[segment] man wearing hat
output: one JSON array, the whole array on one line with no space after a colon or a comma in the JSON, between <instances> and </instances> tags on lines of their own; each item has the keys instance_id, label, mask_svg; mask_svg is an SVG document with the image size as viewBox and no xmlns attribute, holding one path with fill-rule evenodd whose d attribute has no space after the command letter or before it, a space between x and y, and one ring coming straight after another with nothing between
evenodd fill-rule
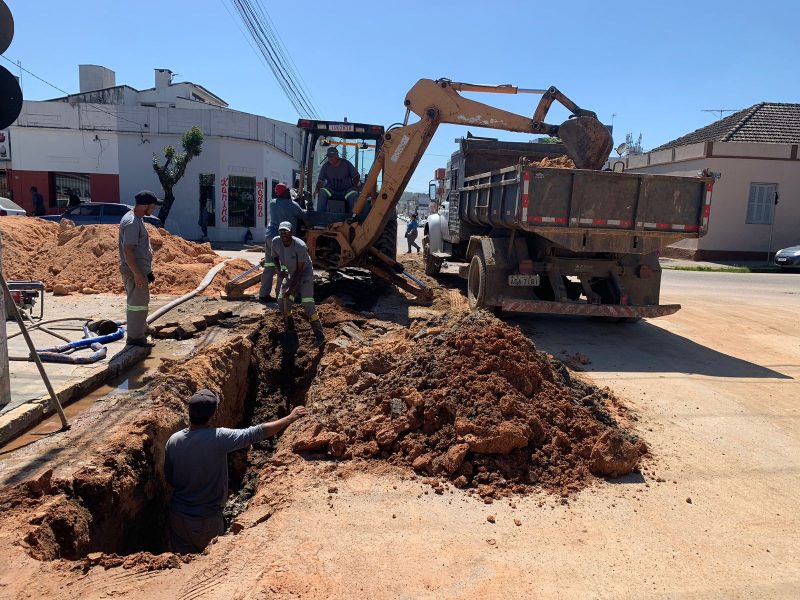
<instances>
[{"instance_id":1,"label":"man wearing hat","mask_svg":"<svg viewBox=\"0 0 800 600\"><path fill-rule=\"evenodd\" d=\"M326 213L328 200L334 195L344 197L346 206L344 210L348 213L352 212L354 202L358 195L357 187L360 182L360 177L356 169L348 160L340 158L336 147L330 146L326 152L327 162L321 166L315 191L318 198L317 211Z\"/></svg>"},{"instance_id":2,"label":"man wearing hat","mask_svg":"<svg viewBox=\"0 0 800 600\"><path fill-rule=\"evenodd\" d=\"M173 434L165 445L164 479L174 488L169 507L169 538L171 551L181 554L201 552L213 538L224 533L225 525L222 511L228 497L228 453L244 448L277 434L290 424L307 414L305 407L297 406L288 416L275 421L262 423L245 429L233 429L213 427L209 424L219 404L219 398L212 390L202 389L193 395L188 402L190 426Z\"/></svg>"},{"instance_id":3,"label":"man wearing hat","mask_svg":"<svg viewBox=\"0 0 800 600\"><path fill-rule=\"evenodd\" d=\"M305 219L307 214L291 197L291 191L287 183L281 182L275 185L274 197L269 203L268 209L269 221L266 234L264 269L261 280L261 285L259 293L259 300L263 302L271 301L275 298L271 296L275 266L272 249L272 240L279 235L278 224L282 222L289 222L293 231L297 231L298 219Z\"/></svg>"},{"instance_id":4,"label":"man wearing hat","mask_svg":"<svg viewBox=\"0 0 800 600\"><path fill-rule=\"evenodd\" d=\"M121 218L119 230L119 248L120 270L127 296L127 345L146 347L154 346L146 338L146 322L149 306L149 284L155 279L152 272L152 250L147 230L142 217L151 215L157 205L162 204L153 192L144 190L135 195L135 206Z\"/></svg>"},{"instance_id":5,"label":"man wearing hat","mask_svg":"<svg viewBox=\"0 0 800 600\"><path fill-rule=\"evenodd\" d=\"M305 243L292 235L292 223L285 221L279 224L279 237L274 238L272 244L273 256L277 268L281 269L278 276L278 305L283 315L287 331L294 331L295 327L291 311L292 299L299 291L301 296L301 302L308 317L315 335L314 347L319 347L325 342L325 336L314 301L313 272L313 266Z\"/></svg>"}]
</instances>

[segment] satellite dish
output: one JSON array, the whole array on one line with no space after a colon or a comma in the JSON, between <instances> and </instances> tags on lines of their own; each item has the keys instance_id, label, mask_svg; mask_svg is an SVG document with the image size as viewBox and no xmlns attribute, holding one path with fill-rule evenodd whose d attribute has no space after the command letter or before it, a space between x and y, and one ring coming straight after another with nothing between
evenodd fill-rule
<instances>
[{"instance_id":1,"label":"satellite dish","mask_svg":"<svg viewBox=\"0 0 800 600\"><path fill-rule=\"evenodd\" d=\"M10 10L4 1L0 0L0 54L6 51L10 45L14 35L14 21Z\"/></svg>"},{"instance_id":2,"label":"satellite dish","mask_svg":"<svg viewBox=\"0 0 800 600\"><path fill-rule=\"evenodd\" d=\"M616 149L617 155L621 156L627 153L628 149L628 144L626 143L621 143Z\"/></svg>"}]
</instances>

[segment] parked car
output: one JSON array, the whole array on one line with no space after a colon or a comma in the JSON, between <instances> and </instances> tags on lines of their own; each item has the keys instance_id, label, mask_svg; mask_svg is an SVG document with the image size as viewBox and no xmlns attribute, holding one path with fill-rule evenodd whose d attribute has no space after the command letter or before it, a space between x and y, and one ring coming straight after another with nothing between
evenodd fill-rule
<instances>
[{"instance_id":1,"label":"parked car","mask_svg":"<svg viewBox=\"0 0 800 600\"><path fill-rule=\"evenodd\" d=\"M800 245L793 246L778 250L775 255L774 260L775 264L784 269L800 269Z\"/></svg>"},{"instance_id":2,"label":"parked car","mask_svg":"<svg viewBox=\"0 0 800 600\"><path fill-rule=\"evenodd\" d=\"M68 208L65 212L60 215L48 215L40 218L51 221L60 222L63 217L72 221L77 225L98 224L118 224L123 216L133 208L125 204L113 203L89 202ZM162 222L156 217L146 215L143 219L145 223L151 224L157 227L162 227Z\"/></svg>"},{"instance_id":3,"label":"parked car","mask_svg":"<svg viewBox=\"0 0 800 600\"><path fill-rule=\"evenodd\" d=\"M21 207L9 199L8 198L0 197L0 216L26 216L26 211Z\"/></svg>"}]
</instances>

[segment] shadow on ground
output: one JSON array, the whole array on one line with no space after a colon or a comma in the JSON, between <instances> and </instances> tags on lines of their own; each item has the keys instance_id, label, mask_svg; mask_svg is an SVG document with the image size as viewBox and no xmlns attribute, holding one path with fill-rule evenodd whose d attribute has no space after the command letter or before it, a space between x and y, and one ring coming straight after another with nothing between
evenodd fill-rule
<instances>
[{"instance_id":1,"label":"shadow on ground","mask_svg":"<svg viewBox=\"0 0 800 600\"><path fill-rule=\"evenodd\" d=\"M650 372L670 372L703 375L717 377L783 379L794 379L789 376L774 370L718 351L644 321L633 324L601 322L579 317L557 317L511 316L503 319L517 325L532 338L538 349L548 352L557 357L562 357L565 350L569 355L578 351L587 355L591 361L584 369L588 371Z\"/></svg>"}]
</instances>

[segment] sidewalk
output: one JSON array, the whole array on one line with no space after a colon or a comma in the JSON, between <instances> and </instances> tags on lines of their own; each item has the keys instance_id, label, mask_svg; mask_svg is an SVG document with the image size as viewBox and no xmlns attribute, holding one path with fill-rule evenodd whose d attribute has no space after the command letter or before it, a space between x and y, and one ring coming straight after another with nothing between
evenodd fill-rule
<instances>
[{"instance_id":1,"label":"sidewalk","mask_svg":"<svg viewBox=\"0 0 800 600\"><path fill-rule=\"evenodd\" d=\"M765 260L757 261L737 260L739 261L696 261L684 259L660 257L659 261L663 269L679 268L723 269L737 267L743 267L753 269L762 270L766 272L777 271L780 269L771 262L767 263Z\"/></svg>"}]
</instances>

